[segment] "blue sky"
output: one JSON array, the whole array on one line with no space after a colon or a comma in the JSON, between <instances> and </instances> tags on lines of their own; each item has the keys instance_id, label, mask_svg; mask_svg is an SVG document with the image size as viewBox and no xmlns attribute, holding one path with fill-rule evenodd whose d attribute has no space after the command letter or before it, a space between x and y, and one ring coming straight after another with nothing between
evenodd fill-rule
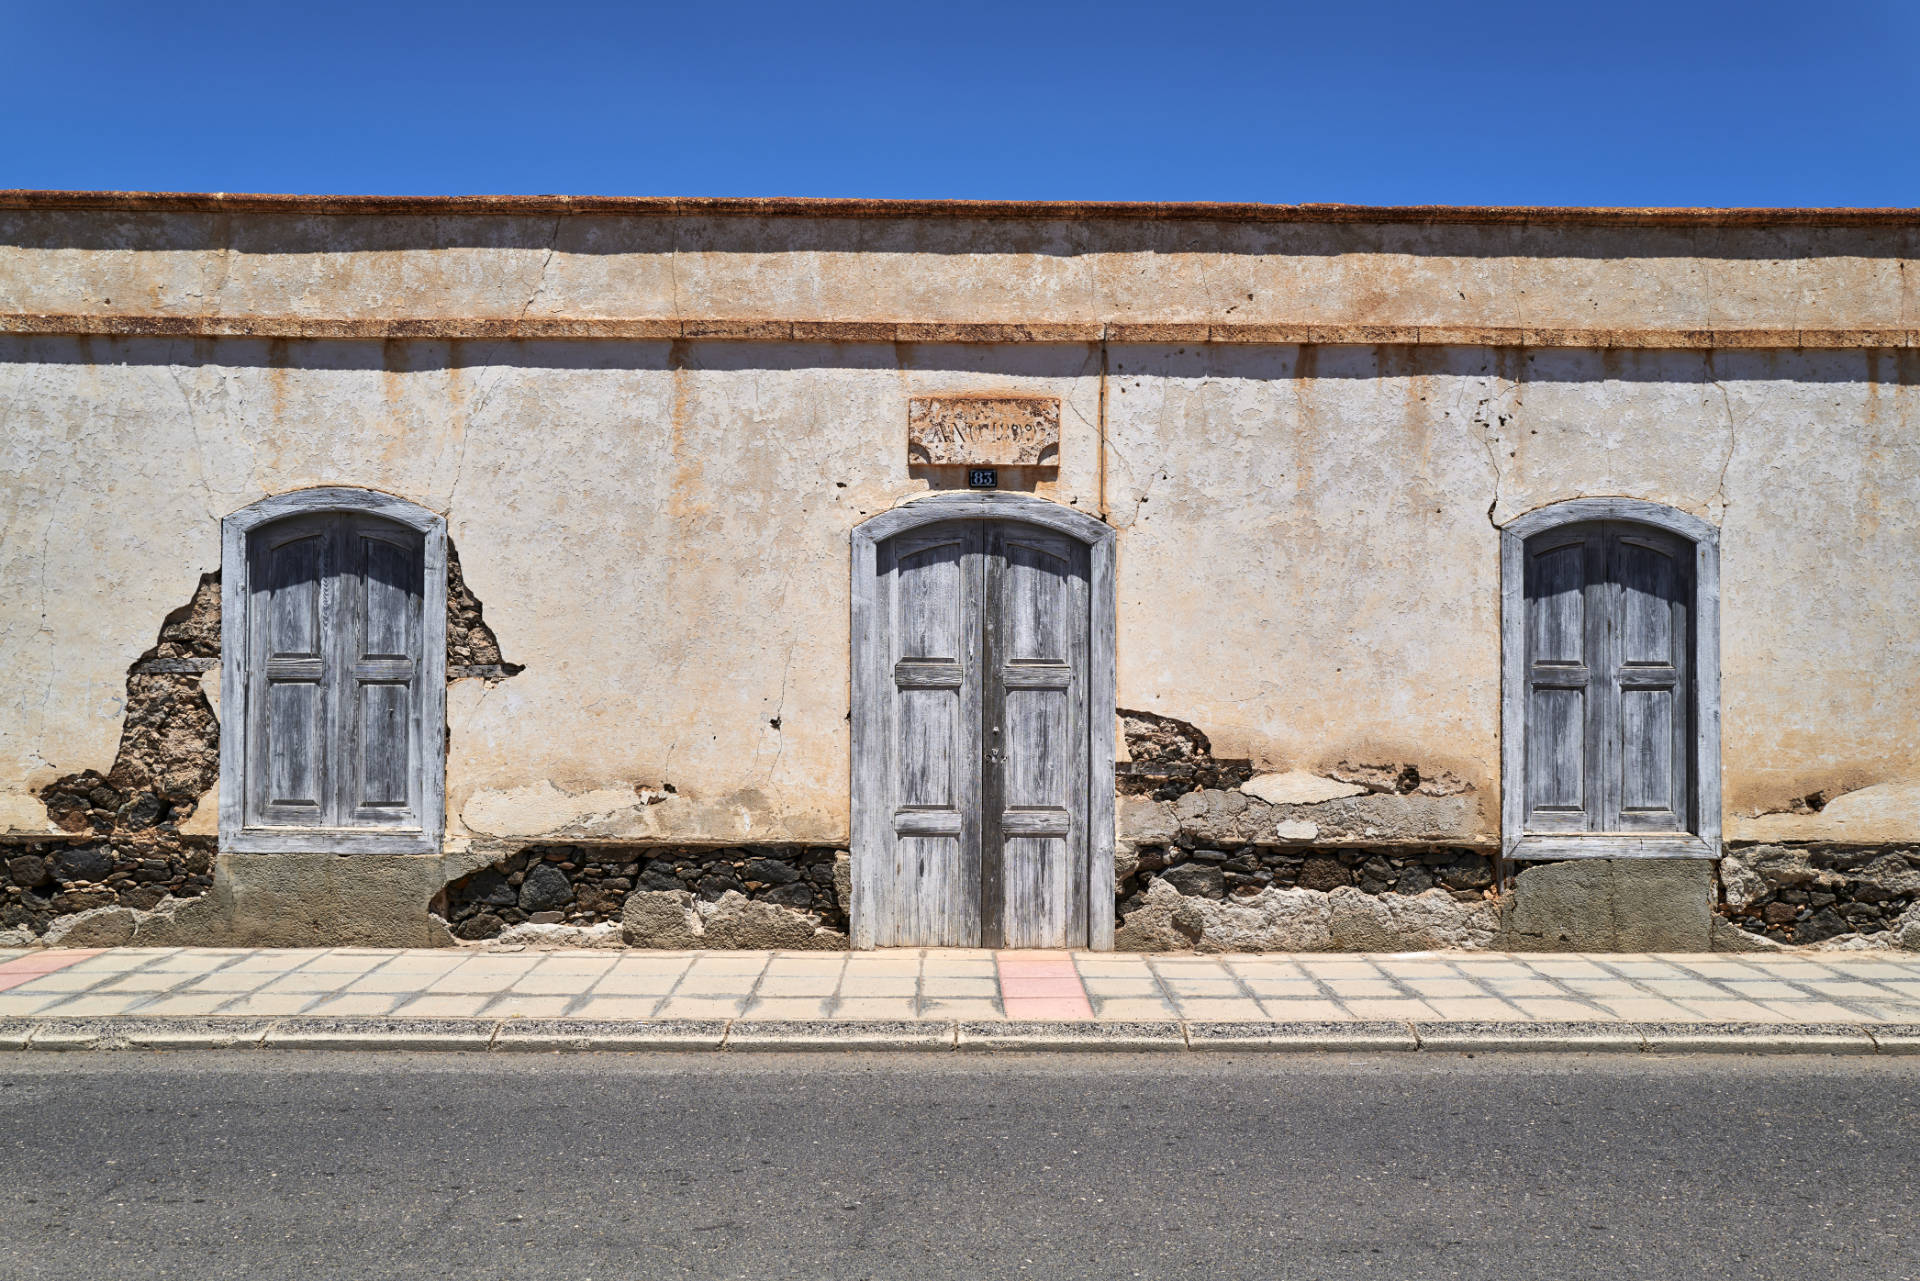
<instances>
[{"instance_id":1,"label":"blue sky","mask_svg":"<svg viewBox=\"0 0 1920 1281\"><path fill-rule=\"evenodd\" d=\"M1087 4L1052 3L876 4L324 3L0 2L0 186L299 192L760 195L1535 204L1920 206L1920 0L1551 3Z\"/></svg>"}]
</instances>

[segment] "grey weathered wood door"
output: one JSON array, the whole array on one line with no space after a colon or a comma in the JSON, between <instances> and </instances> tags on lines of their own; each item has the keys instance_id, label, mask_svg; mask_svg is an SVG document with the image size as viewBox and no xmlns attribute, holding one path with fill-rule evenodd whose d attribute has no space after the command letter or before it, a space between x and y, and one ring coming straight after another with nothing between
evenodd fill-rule
<instances>
[{"instance_id":1,"label":"grey weathered wood door","mask_svg":"<svg viewBox=\"0 0 1920 1281\"><path fill-rule=\"evenodd\" d=\"M1692 652L1693 546L1665 531L1624 522L1592 521L1557 527L1532 536L1525 544L1524 597L1526 615L1525 824L1527 832L1685 833L1692 822L1691 750L1693 712L1689 657Z\"/></svg>"},{"instance_id":2,"label":"grey weathered wood door","mask_svg":"<svg viewBox=\"0 0 1920 1281\"><path fill-rule=\"evenodd\" d=\"M869 910L875 945L1085 947L1088 937L1090 606L1088 548L1074 537L1024 522L968 517L926 525L890 537L878 547L874 598L884 636L883 707L867 709L881 747L868 758L884 814L883 846Z\"/></svg>"},{"instance_id":3,"label":"grey weathered wood door","mask_svg":"<svg viewBox=\"0 0 1920 1281\"><path fill-rule=\"evenodd\" d=\"M251 537L247 726L249 758L259 765L248 772L247 821L252 826L315 828L418 828L421 824L421 713L423 538L419 532L375 516L330 512L285 519L259 529Z\"/></svg>"}]
</instances>

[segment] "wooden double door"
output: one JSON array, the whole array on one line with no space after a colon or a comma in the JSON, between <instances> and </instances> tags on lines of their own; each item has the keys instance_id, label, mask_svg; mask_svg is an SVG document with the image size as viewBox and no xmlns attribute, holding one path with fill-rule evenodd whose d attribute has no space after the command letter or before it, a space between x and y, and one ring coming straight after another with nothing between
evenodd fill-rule
<instances>
[{"instance_id":1,"label":"wooden double door","mask_svg":"<svg viewBox=\"0 0 1920 1281\"><path fill-rule=\"evenodd\" d=\"M857 791L879 802L867 819L880 833L865 852L878 863L867 880L873 945L1074 947L1088 944L1090 607L1088 546L1040 525L988 517L965 517L928 524L896 534L877 547L873 598L881 672L868 686L882 706L862 708L868 745L855 764L878 775Z\"/></svg>"}]
</instances>

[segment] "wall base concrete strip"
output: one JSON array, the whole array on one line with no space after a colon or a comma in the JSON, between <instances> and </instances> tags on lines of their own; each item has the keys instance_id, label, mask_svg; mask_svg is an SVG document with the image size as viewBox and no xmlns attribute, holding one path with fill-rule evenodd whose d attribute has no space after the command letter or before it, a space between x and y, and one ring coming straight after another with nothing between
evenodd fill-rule
<instances>
[{"instance_id":1,"label":"wall base concrete strip","mask_svg":"<svg viewBox=\"0 0 1920 1281\"><path fill-rule=\"evenodd\" d=\"M1875 1042L1878 1052L1882 1054L1920 1054L1920 1024L1868 1024L1866 1030Z\"/></svg>"},{"instance_id":2,"label":"wall base concrete strip","mask_svg":"<svg viewBox=\"0 0 1920 1281\"><path fill-rule=\"evenodd\" d=\"M956 1048L963 1050L1016 1051L1078 1051L1183 1050L1189 1047L1180 1022L1009 1021L1005 1022L962 1022L957 1025Z\"/></svg>"},{"instance_id":3,"label":"wall base concrete strip","mask_svg":"<svg viewBox=\"0 0 1920 1281\"><path fill-rule=\"evenodd\" d=\"M703 1050L716 1050L722 1047L727 1027L725 1020L678 1020L652 1021L564 1019L510 1019L502 1021L490 1049L512 1052Z\"/></svg>"},{"instance_id":4,"label":"wall base concrete strip","mask_svg":"<svg viewBox=\"0 0 1920 1281\"><path fill-rule=\"evenodd\" d=\"M141 1018L136 1017L50 1018L37 1023L27 1048L35 1050L107 1050L134 1049L160 1050L250 1048L260 1045L274 1018L221 1017Z\"/></svg>"},{"instance_id":5,"label":"wall base concrete strip","mask_svg":"<svg viewBox=\"0 0 1920 1281\"><path fill-rule=\"evenodd\" d=\"M1637 1025L1617 1022L1547 1022L1488 1021L1482 1022L1416 1022L1412 1025L1421 1050L1478 1052L1507 1051L1562 1052L1598 1051L1639 1053L1647 1047L1644 1037Z\"/></svg>"},{"instance_id":6,"label":"wall base concrete strip","mask_svg":"<svg viewBox=\"0 0 1920 1281\"><path fill-rule=\"evenodd\" d=\"M1401 1021L1308 1021L1300 1022L1187 1022L1186 1033L1191 1049L1202 1051L1413 1051L1419 1046L1409 1024Z\"/></svg>"},{"instance_id":7,"label":"wall base concrete strip","mask_svg":"<svg viewBox=\"0 0 1920 1281\"><path fill-rule=\"evenodd\" d=\"M951 1050L956 1044L957 1025L947 1022L873 1021L773 1021L735 1020L728 1029L725 1046L728 1050L798 1051L803 1050Z\"/></svg>"},{"instance_id":8,"label":"wall base concrete strip","mask_svg":"<svg viewBox=\"0 0 1920 1281\"><path fill-rule=\"evenodd\" d=\"M1731 1053L1802 1053L1875 1054L1876 1042L1860 1024L1817 1024L1645 1023L1637 1025L1650 1051L1672 1053L1718 1052Z\"/></svg>"},{"instance_id":9,"label":"wall base concrete strip","mask_svg":"<svg viewBox=\"0 0 1920 1281\"><path fill-rule=\"evenodd\" d=\"M274 1049L421 1050L485 1050L490 1046L501 1023L498 1019L418 1018L335 1018L297 1017L278 1020L267 1030L264 1046Z\"/></svg>"}]
</instances>

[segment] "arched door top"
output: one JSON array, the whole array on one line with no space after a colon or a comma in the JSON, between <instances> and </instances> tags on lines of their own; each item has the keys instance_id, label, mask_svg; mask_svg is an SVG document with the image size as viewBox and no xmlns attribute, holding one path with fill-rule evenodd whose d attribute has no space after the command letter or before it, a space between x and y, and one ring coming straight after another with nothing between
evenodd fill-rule
<instances>
[{"instance_id":1,"label":"arched door top","mask_svg":"<svg viewBox=\"0 0 1920 1281\"><path fill-rule=\"evenodd\" d=\"M388 519L425 534L445 531L445 519L417 504L380 491L348 486L323 486L297 490L265 497L227 516L222 523L228 531L244 534L258 527L289 516L329 512L356 512Z\"/></svg>"},{"instance_id":2,"label":"arched door top","mask_svg":"<svg viewBox=\"0 0 1920 1281\"><path fill-rule=\"evenodd\" d=\"M1571 523L1601 520L1628 521L1667 530L1698 544L1717 545L1719 534L1717 526L1684 511L1658 502L1622 497L1595 497L1564 500L1531 510L1513 519L1502 527L1502 533L1522 540L1544 530Z\"/></svg>"},{"instance_id":3,"label":"arched door top","mask_svg":"<svg viewBox=\"0 0 1920 1281\"><path fill-rule=\"evenodd\" d=\"M1000 492L941 491L877 514L854 528L855 543L875 544L902 532L936 522L973 516L1025 522L1055 530L1094 548L1111 544L1114 529L1086 512L1030 495Z\"/></svg>"}]
</instances>

